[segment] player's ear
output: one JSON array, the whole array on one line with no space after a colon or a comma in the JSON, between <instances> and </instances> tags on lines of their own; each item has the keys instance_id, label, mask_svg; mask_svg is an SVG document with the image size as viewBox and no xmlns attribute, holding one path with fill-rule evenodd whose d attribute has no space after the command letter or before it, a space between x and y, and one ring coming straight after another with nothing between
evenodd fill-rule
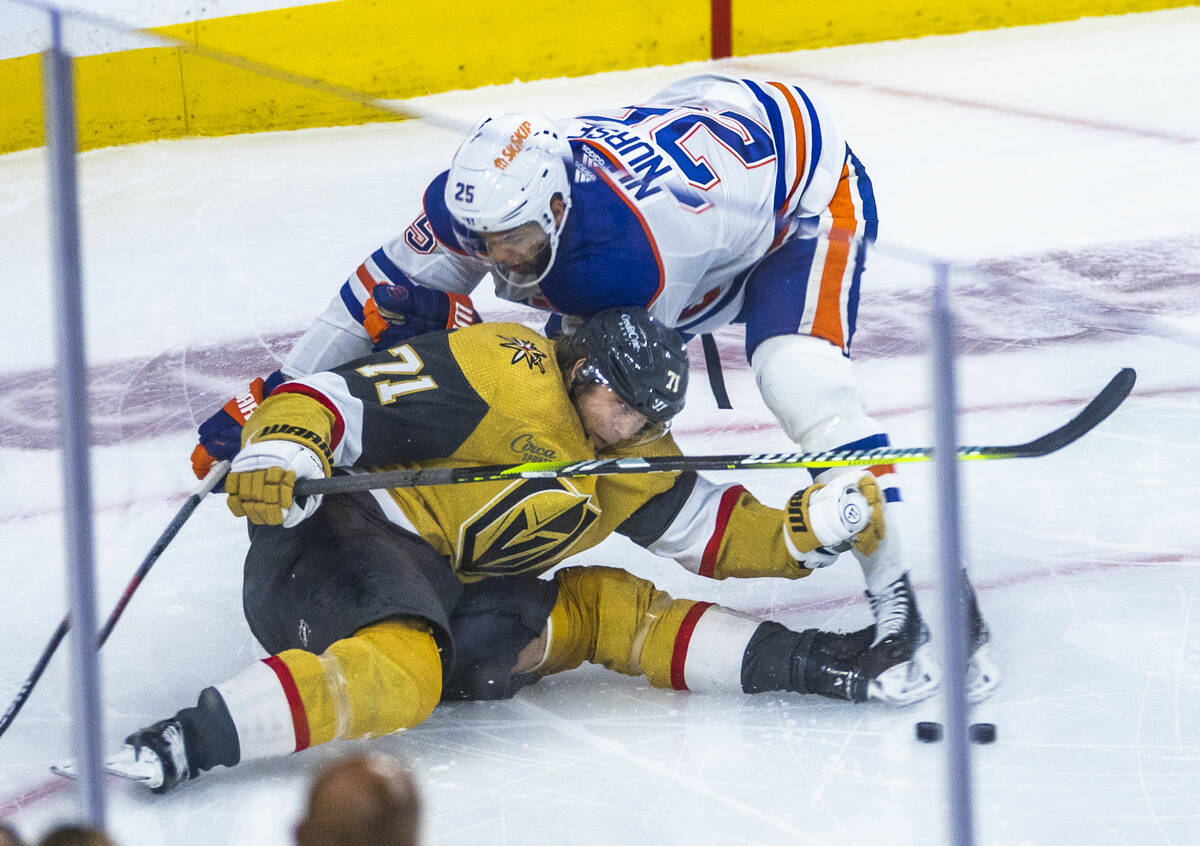
<instances>
[{"instance_id":1,"label":"player's ear","mask_svg":"<svg viewBox=\"0 0 1200 846\"><path fill-rule=\"evenodd\" d=\"M561 225L564 216L566 211L566 205L561 194L555 194L550 201L551 210L554 216L557 225Z\"/></svg>"}]
</instances>

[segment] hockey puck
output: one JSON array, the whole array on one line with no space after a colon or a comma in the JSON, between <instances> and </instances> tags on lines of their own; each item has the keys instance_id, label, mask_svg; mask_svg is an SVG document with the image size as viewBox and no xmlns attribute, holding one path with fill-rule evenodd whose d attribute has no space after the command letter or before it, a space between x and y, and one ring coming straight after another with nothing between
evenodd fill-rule
<instances>
[{"instance_id":1,"label":"hockey puck","mask_svg":"<svg viewBox=\"0 0 1200 846\"><path fill-rule=\"evenodd\" d=\"M980 744L992 744L996 739L996 727L994 723L986 722L974 723L969 726L969 736L971 741Z\"/></svg>"},{"instance_id":2,"label":"hockey puck","mask_svg":"<svg viewBox=\"0 0 1200 846\"><path fill-rule=\"evenodd\" d=\"M915 723L915 733L918 740L925 743L931 743L940 741L943 736L943 727L941 723L933 721L923 721Z\"/></svg>"}]
</instances>

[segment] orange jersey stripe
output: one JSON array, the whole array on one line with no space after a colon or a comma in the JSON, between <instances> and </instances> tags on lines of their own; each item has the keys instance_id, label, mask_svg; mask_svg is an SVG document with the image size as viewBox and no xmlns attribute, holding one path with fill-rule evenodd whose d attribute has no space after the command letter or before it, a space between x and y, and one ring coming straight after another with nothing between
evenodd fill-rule
<instances>
[{"instance_id":1,"label":"orange jersey stripe","mask_svg":"<svg viewBox=\"0 0 1200 846\"><path fill-rule=\"evenodd\" d=\"M371 275L364 264L359 265L355 273L369 297L363 306L363 318L362 325L373 341L379 342L381 336L387 329L389 325L388 321L379 314L376 304L370 294L378 283Z\"/></svg>"},{"instance_id":2,"label":"orange jersey stripe","mask_svg":"<svg viewBox=\"0 0 1200 846\"><path fill-rule=\"evenodd\" d=\"M793 183L778 213L784 214L801 183L801 178L805 170L805 163L807 152L803 116L799 104L794 96L783 83L776 82L768 83L781 92L788 103L796 131L795 174Z\"/></svg>"},{"instance_id":3,"label":"orange jersey stripe","mask_svg":"<svg viewBox=\"0 0 1200 846\"><path fill-rule=\"evenodd\" d=\"M364 263L359 265L356 271L356 275L366 292L370 294L374 287L378 284L375 279L371 276Z\"/></svg>"},{"instance_id":4,"label":"orange jersey stripe","mask_svg":"<svg viewBox=\"0 0 1200 846\"><path fill-rule=\"evenodd\" d=\"M822 271L817 305L814 316L811 334L831 341L840 347L845 346L842 322L842 284L849 258L852 238L857 227L854 205L849 186L849 165L843 167L842 176L829 207L833 220L833 228L827 240L827 250Z\"/></svg>"}]
</instances>

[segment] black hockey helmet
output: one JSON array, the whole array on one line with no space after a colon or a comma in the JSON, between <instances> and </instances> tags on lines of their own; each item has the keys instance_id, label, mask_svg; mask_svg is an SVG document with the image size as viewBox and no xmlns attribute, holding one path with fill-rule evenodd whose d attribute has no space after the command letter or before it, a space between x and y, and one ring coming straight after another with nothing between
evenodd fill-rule
<instances>
[{"instance_id":1,"label":"black hockey helmet","mask_svg":"<svg viewBox=\"0 0 1200 846\"><path fill-rule=\"evenodd\" d=\"M628 405L654 423L666 423L684 407L688 378L688 361L685 342L679 333L656 319L642 308L620 307L601 311L586 319L573 336L581 345L584 364L577 377L607 385Z\"/></svg>"}]
</instances>

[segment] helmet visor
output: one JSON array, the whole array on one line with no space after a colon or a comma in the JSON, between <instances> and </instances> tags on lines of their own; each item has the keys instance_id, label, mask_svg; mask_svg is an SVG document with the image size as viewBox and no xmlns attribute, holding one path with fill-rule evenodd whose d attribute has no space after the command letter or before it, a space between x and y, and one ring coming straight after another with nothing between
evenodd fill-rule
<instances>
[{"instance_id":1,"label":"helmet visor","mask_svg":"<svg viewBox=\"0 0 1200 846\"><path fill-rule=\"evenodd\" d=\"M469 254L490 262L494 270L504 281L517 286L535 284L543 278L550 264L553 254L551 237L537 222L531 221L514 228L493 233L471 230L454 220L453 228L458 241Z\"/></svg>"}]
</instances>

